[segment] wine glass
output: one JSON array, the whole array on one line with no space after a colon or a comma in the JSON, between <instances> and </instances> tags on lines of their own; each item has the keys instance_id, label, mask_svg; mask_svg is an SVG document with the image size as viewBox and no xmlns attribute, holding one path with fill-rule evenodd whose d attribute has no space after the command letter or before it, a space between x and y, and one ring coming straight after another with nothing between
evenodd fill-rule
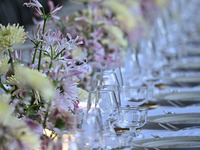
<instances>
[{"instance_id":1,"label":"wine glass","mask_svg":"<svg viewBox=\"0 0 200 150\"><path fill-rule=\"evenodd\" d=\"M113 72L109 72L103 71L104 72L100 71L102 72L96 72L93 77L91 84L91 91L95 91L99 85L116 85L120 86L119 81L115 72L111 71Z\"/></svg>"},{"instance_id":2,"label":"wine glass","mask_svg":"<svg viewBox=\"0 0 200 150\"><path fill-rule=\"evenodd\" d=\"M83 130L79 143L83 143L80 145L84 145L85 148L90 149L98 149L102 148L102 119L101 115L100 110L99 108L92 108L90 111L85 113L85 118L84 116L82 127L82 132Z\"/></svg>"},{"instance_id":3,"label":"wine glass","mask_svg":"<svg viewBox=\"0 0 200 150\"><path fill-rule=\"evenodd\" d=\"M120 67L119 67L112 69L108 69L102 70L104 74L105 73L112 73L110 74L115 73L119 83L119 86L123 86L124 83L123 82L122 72Z\"/></svg>"},{"instance_id":4,"label":"wine glass","mask_svg":"<svg viewBox=\"0 0 200 150\"><path fill-rule=\"evenodd\" d=\"M99 90L97 91L92 91L89 93L88 104L88 110L95 107L95 108L99 108L101 112L102 119L104 130L109 131L106 133L110 132L114 132L113 125L116 121L118 119L119 111L119 110L116 97L114 91L112 90Z\"/></svg>"},{"instance_id":5,"label":"wine glass","mask_svg":"<svg viewBox=\"0 0 200 150\"><path fill-rule=\"evenodd\" d=\"M121 86L121 90L120 93L122 106L135 106L135 107L143 104L144 103L145 103L148 91L147 87L145 86L123 86L122 88Z\"/></svg>"},{"instance_id":6,"label":"wine glass","mask_svg":"<svg viewBox=\"0 0 200 150\"><path fill-rule=\"evenodd\" d=\"M117 101L118 107L122 106L121 105L120 92L119 86L117 85L99 85L97 88L97 90L112 90L115 94Z\"/></svg>"},{"instance_id":7,"label":"wine glass","mask_svg":"<svg viewBox=\"0 0 200 150\"><path fill-rule=\"evenodd\" d=\"M144 126L146 122L148 110L146 107L121 107L120 110L120 121L123 127L126 127L130 130L122 134L122 137L126 137L125 140L126 140L125 143L127 144L132 142L136 139L142 139L144 137L140 132L135 129L140 128Z\"/></svg>"}]
</instances>

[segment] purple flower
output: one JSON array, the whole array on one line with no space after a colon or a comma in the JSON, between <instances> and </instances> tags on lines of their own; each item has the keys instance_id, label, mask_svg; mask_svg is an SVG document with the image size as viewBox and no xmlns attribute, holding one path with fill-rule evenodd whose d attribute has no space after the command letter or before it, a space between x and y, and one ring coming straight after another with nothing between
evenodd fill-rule
<instances>
[{"instance_id":1,"label":"purple flower","mask_svg":"<svg viewBox=\"0 0 200 150\"><path fill-rule=\"evenodd\" d=\"M37 1L39 0L31 0L33 1L30 0L30 2L22 4L25 5L28 7L33 7L42 8L43 6Z\"/></svg>"},{"instance_id":2,"label":"purple flower","mask_svg":"<svg viewBox=\"0 0 200 150\"><path fill-rule=\"evenodd\" d=\"M27 118L23 118L23 119L27 124L31 130L41 136L43 135L43 128L41 124L37 123L37 122Z\"/></svg>"},{"instance_id":3,"label":"purple flower","mask_svg":"<svg viewBox=\"0 0 200 150\"><path fill-rule=\"evenodd\" d=\"M58 6L55 7L53 2L50 0L48 0L48 4L50 9L50 14L53 19L56 20L60 19L60 17L54 15L60 10L61 10L61 9L63 6L58 7Z\"/></svg>"}]
</instances>

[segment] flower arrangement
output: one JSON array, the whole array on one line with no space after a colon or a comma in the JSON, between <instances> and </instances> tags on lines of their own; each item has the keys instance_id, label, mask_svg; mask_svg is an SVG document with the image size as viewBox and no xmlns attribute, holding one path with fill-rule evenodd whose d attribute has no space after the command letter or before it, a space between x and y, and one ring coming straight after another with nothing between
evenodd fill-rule
<instances>
[{"instance_id":1,"label":"flower arrangement","mask_svg":"<svg viewBox=\"0 0 200 150\"><path fill-rule=\"evenodd\" d=\"M34 0L23 4L28 7L34 7L37 13L43 20L41 24L38 27L36 32L33 31L33 38L27 36L27 32L25 32L23 27L15 24L6 26L0 25L0 80L0 86L2 90L0 97L0 149L6 149L15 150L19 149L23 150L32 149L55 149L55 145L46 134L46 128L52 132L51 138L55 138L60 133L67 130L73 130L77 124L79 112L78 104L81 99L81 94L84 94L83 90L77 87L79 80L85 77L88 72L88 66L84 58L71 58L72 51L82 44L82 41L79 41L79 37L73 38L68 32L64 38L60 31L53 31L50 29L46 29L47 22L51 19L58 19L55 15L62 7L54 7L50 0L49 3L51 10L48 14L46 14L42 5L36 0ZM23 44L27 37L34 45L32 52L32 58L31 62L27 64L23 64L21 60L21 52L13 49L13 46Z\"/></svg>"},{"instance_id":2,"label":"flower arrangement","mask_svg":"<svg viewBox=\"0 0 200 150\"><path fill-rule=\"evenodd\" d=\"M116 68L123 65L123 57L125 50L139 38L143 36L146 10L155 4L160 4L158 0L149 0L152 5L143 0L137 2L128 0L111 0L107 1L95 0L76 0L76 2L83 2L85 5L85 9L65 18L60 19L56 14L63 6L58 6L54 7L53 2L49 0L50 12L46 13L43 6L36 0L31 0L27 3L24 3L24 6L35 8L37 17L41 17L42 21L39 24L37 30L32 33L32 37L29 37L27 32L25 32L23 27L16 24L4 26L0 24L0 120L0 149L19 150L36 149L40 149L44 150L49 149L62 149L62 144L57 145L53 139L59 138L59 133L61 133L75 129L80 120L81 111L79 108L79 101L87 98L87 93L84 89L89 89L88 74L92 75L96 70ZM31 61L28 63L23 63L21 56L21 51L16 51L14 46L23 44L26 40L30 40L34 46L31 52ZM58 25L58 30L47 29L47 25L51 20Z\"/></svg>"},{"instance_id":3,"label":"flower arrangement","mask_svg":"<svg viewBox=\"0 0 200 150\"><path fill-rule=\"evenodd\" d=\"M90 76L88 76L82 80L82 87L89 90L90 81L95 71L99 71L105 69L112 69L124 66L126 58L126 52L128 48L132 46L143 36L144 26L145 22L142 14L139 1L135 1L127 0L123 1L119 0L99 1L100 0L87 1L83 1L85 8L69 16L63 18L57 22L58 28L61 29L62 33L69 33L73 35L79 35L81 40L84 44L79 47L76 51L73 51L72 56L74 55L77 56L77 53L83 57L86 57L89 65L91 69ZM80 2L79 0L74 2Z\"/></svg>"}]
</instances>

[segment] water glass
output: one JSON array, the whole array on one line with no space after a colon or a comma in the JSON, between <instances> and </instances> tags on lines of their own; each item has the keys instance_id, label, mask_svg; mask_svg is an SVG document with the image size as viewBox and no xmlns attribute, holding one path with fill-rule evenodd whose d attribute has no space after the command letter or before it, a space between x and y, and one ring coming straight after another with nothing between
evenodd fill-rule
<instances>
[{"instance_id":1,"label":"water glass","mask_svg":"<svg viewBox=\"0 0 200 150\"><path fill-rule=\"evenodd\" d=\"M115 85L119 86L119 84L120 86L119 81L115 72L111 71L113 72L108 72L104 71L106 72L96 72L93 77L91 84L91 91L93 91L97 90L97 87L101 85Z\"/></svg>"},{"instance_id":2,"label":"water glass","mask_svg":"<svg viewBox=\"0 0 200 150\"><path fill-rule=\"evenodd\" d=\"M121 87L120 93L121 99L120 97L122 105L123 106L138 106L143 104L144 103L145 103L148 91L147 87L145 86L125 86Z\"/></svg>"},{"instance_id":3,"label":"water glass","mask_svg":"<svg viewBox=\"0 0 200 150\"><path fill-rule=\"evenodd\" d=\"M114 91L110 90L100 90L98 91L92 91L89 93L88 104L88 110L95 108L99 108L101 113L103 125L104 130L107 130L109 132L114 132L113 125L115 123L119 116L119 108L118 106L116 97Z\"/></svg>"},{"instance_id":4,"label":"water glass","mask_svg":"<svg viewBox=\"0 0 200 150\"><path fill-rule=\"evenodd\" d=\"M101 85L97 87L97 90L109 90L113 91L115 95L113 96L116 96L118 107L122 106L121 105L120 92L120 87L117 85Z\"/></svg>"},{"instance_id":5,"label":"water glass","mask_svg":"<svg viewBox=\"0 0 200 150\"><path fill-rule=\"evenodd\" d=\"M122 137L126 137L124 139L126 140L125 143L128 144L132 142L137 139L140 139L144 137L140 132L136 131L137 128L140 128L144 126L146 122L148 110L146 107L121 107L120 110L120 123L121 123L123 127L127 127L130 130L122 134Z\"/></svg>"},{"instance_id":6,"label":"water glass","mask_svg":"<svg viewBox=\"0 0 200 150\"><path fill-rule=\"evenodd\" d=\"M101 111L97 108L95 108L86 113L85 119L83 120L82 129L83 131L81 135L81 140L79 140L79 143L82 143L86 149L100 149L102 145L102 118L100 112Z\"/></svg>"}]
</instances>

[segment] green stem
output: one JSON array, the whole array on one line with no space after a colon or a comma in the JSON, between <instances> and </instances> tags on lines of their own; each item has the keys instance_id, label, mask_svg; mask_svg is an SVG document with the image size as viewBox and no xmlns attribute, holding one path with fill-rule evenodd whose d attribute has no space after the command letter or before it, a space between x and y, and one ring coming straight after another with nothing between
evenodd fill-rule
<instances>
[{"instance_id":1,"label":"green stem","mask_svg":"<svg viewBox=\"0 0 200 150\"><path fill-rule=\"evenodd\" d=\"M10 49L8 49L10 59L11 67L13 74L14 76L15 73L14 68L12 55Z\"/></svg>"},{"instance_id":2,"label":"green stem","mask_svg":"<svg viewBox=\"0 0 200 150\"><path fill-rule=\"evenodd\" d=\"M9 92L4 86L1 82L0 84L0 86L7 94Z\"/></svg>"},{"instance_id":3,"label":"green stem","mask_svg":"<svg viewBox=\"0 0 200 150\"><path fill-rule=\"evenodd\" d=\"M65 48L61 50L53 59L56 59L61 53L62 55L62 53L65 49Z\"/></svg>"},{"instance_id":4,"label":"green stem","mask_svg":"<svg viewBox=\"0 0 200 150\"><path fill-rule=\"evenodd\" d=\"M42 44L41 44L39 56L38 69L40 71L41 62L42 54ZM43 30L42 34L44 35L45 31L46 23L48 19L48 16L45 16L44 15L44 19ZM43 14L45 15L45 12L43 7ZM43 37L40 39L43 40Z\"/></svg>"},{"instance_id":5,"label":"green stem","mask_svg":"<svg viewBox=\"0 0 200 150\"><path fill-rule=\"evenodd\" d=\"M34 56L33 57L32 64L36 63L35 62L37 52L38 48L38 44L35 48Z\"/></svg>"},{"instance_id":6,"label":"green stem","mask_svg":"<svg viewBox=\"0 0 200 150\"><path fill-rule=\"evenodd\" d=\"M41 61L42 55L42 50L41 48L39 55L38 70L39 72L40 70ZM42 46L41 47L42 49Z\"/></svg>"},{"instance_id":7,"label":"green stem","mask_svg":"<svg viewBox=\"0 0 200 150\"><path fill-rule=\"evenodd\" d=\"M46 126L46 122L48 115L51 104L51 100L48 104L47 108L44 119L43 124L43 128L47 127Z\"/></svg>"}]
</instances>

